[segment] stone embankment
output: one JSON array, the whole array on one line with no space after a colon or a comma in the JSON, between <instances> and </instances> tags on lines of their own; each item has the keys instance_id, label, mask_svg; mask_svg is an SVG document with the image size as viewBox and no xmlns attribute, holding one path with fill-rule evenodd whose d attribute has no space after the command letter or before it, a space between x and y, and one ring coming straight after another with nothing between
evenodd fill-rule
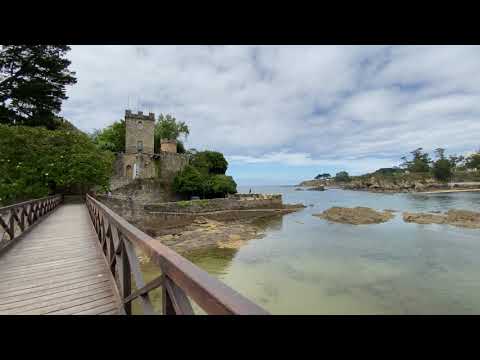
<instances>
[{"instance_id":1,"label":"stone embankment","mask_svg":"<svg viewBox=\"0 0 480 360\"><path fill-rule=\"evenodd\" d=\"M236 194L227 198L154 203L147 201L143 198L109 196L97 195L99 199L114 211L133 224L153 236L171 233L172 229L188 225L200 216L217 221L236 221L267 217L291 213L305 207L303 204L283 204L282 195L256 194Z\"/></svg>"}]
</instances>

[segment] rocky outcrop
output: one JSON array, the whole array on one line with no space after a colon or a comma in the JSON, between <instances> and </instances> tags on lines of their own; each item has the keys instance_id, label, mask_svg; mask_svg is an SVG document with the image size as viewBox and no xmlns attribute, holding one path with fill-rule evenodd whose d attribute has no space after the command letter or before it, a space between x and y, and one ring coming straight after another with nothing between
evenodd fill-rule
<instances>
[{"instance_id":1,"label":"rocky outcrop","mask_svg":"<svg viewBox=\"0 0 480 360\"><path fill-rule=\"evenodd\" d=\"M452 209L443 214L433 213L417 213L403 212L403 218L405 222L415 223L420 224L448 224L459 227L472 228L480 228L480 212L477 212L465 210L456 210Z\"/></svg>"},{"instance_id":2,"label":"rocky outcrop","mask_svg":"<svg viewBox=\"0 0 480 360\"><path fill-rule=\"evenodd\" d=\"M449 189L449 184L439 183L432 179L424 179L392 178L386 178L371 176L371 177L360 179L356 179L342 186L344 189L357 190L363 190L375 192L419 192Z\"/></svg>"},{"instance_id":3,"label":"rocky outcrop","mask_svg":"<svg viewBox=\"0 0 480 360\"><path fill-rule=\"evenodd\" d=\"M306 180L308 181L304 181L297 185L298 186L308 187L323 186L325 185L325 181L323 180Z\"/></svg>"},{"instance_id":4,"label":"rocky outcrop","mask_svg":"<svg viewBox=\"0 0 480 360\"><path fill-rule=\"evenodd\" d=\"M323 191L325 190L324 186L316 186L314 187L309 188L306 190L313 191Z\"/></svg>"},{"instance_id":5,"label":"rocky outcrop","mask_svg":"<svg viewBox=\"0 0 480 360\"><path fill-rule=\"evenodd\" d=\"M312 214L315 216L331 221L341 223L358 225L363 224L373 224L382 223L387 221L394 217L393 213L386 211L380 212L370 208L364 207L347 208L343 207L332 207L319 214Z\"/></svg>"}]
</instances>

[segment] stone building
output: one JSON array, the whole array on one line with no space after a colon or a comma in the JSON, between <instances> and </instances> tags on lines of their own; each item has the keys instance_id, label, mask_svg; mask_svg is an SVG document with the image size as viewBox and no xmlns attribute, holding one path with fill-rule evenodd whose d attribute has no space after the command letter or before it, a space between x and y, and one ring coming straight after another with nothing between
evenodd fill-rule
<instances>
[{"instance_id":1,"label":"stone building","mask_svg":"<svg viewBox=\"0 0 480 360\"><path fill-rule=\"evenodd\" d=\"M126 185L130 183L135 179L158 179L165 183L171 183L175 175L187 165L188 161L188 157L184 154L178 154L176 140L162 139L159 145L160 150L158 154L154 152L155 148L154 143L155 116L152 112L145 116L143 112L133 113L129 110L125 110L125 122L126 132L125 144L126 152L117 154L115 165L115 173L111 180L111 186L112 190Z\"/></svg>"}]
</instances>

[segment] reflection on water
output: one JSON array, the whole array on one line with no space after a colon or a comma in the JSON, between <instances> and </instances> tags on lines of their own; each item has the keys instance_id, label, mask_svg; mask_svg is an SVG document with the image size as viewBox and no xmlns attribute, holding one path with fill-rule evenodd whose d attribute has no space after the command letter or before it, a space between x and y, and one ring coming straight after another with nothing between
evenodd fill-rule
<instances>
[{"instance_id":1,"label":"reflection on water","mask_svg":"<svg viewBox=\"0 0 480 360\"><path fill-rule=\"evenodd\" d=\"M257 225L265 228L266 236L249 242L239 250L225 249L213 249L188 255L191 260L235 289L275 314L423 314L434 313L449 314L478 313L480 309L480 231L436 224L422 225L403 222L401 211L445 211L452 208L480 211L480 193L458 193L425 195L413 194L387 194L334 190L321 192L295 191L293 187L252 188L253 192L282 193L286 203L314 204L296 213L269 219L258 220ZM377 209L398 209L394 219L386 223L360 226L333 223L311 216L332 206L365 206Z\"/></svg>"}]
</instances>

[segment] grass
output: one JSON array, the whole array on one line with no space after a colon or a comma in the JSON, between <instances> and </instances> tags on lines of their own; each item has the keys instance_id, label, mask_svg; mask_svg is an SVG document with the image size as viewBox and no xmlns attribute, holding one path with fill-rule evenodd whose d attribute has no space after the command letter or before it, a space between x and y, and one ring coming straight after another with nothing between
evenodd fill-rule
<instances>
[{"instance_id":1,"label":"grass","mask_svg":"<svg viewBox=\"0 0 480 360\"><path fill-rule=\"evenodd\" d=\"M203 200L198 200L182 201L178 201L177 204L180 207L187 208L185 207L193 206L198 205L196 206L204 207L208 205L210 201L206 200L202 199Z\"/></svg>"}]
</instances>

